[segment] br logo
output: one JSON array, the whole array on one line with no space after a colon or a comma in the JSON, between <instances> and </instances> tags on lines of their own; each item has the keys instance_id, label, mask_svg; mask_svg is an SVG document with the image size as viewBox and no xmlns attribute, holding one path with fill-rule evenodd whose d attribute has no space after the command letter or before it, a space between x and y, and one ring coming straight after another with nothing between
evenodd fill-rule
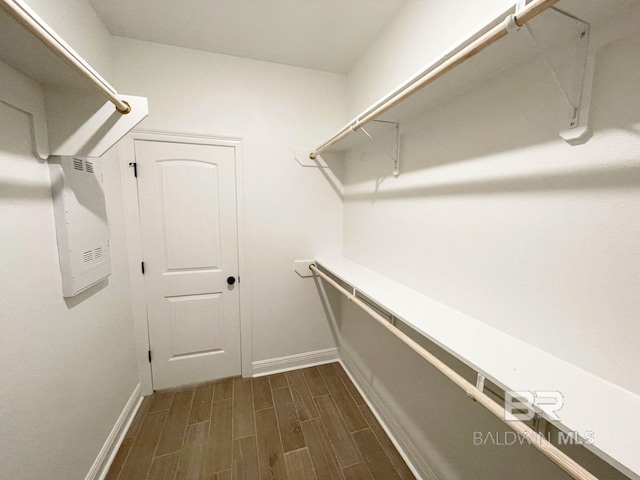
<instances>
[{"instance_id":1,"label":"br logo","mask_svg":"<svg viewBox=\"0 0 640 480\"><path fill-rule=\"evenodd\" d=\"M547 419L551 421L559 421L560 417L556 414L563 406L564 401L562 393L556 391L505 391L505 421L525 421L532 420L538 411L542 411Z\"/></svg>"}]
</instances>

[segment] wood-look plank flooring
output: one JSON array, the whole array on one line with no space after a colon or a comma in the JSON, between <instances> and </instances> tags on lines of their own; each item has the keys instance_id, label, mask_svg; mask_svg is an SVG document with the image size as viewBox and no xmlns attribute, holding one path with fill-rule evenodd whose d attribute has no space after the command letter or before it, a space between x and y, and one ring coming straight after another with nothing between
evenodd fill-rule
<instances>
[{"instance_id":1,"label":"wood-look plank flooring","mask_svg":"<svg viewBox=\"0 0 640 480\"><path fill-rule=\"evenodd\" d=\"M407 480L415 478L338 362L320 366L252 379L232 378L195 386L159 392L145 398L114 460L105 480Z\"/></svg>"}]
</instances>

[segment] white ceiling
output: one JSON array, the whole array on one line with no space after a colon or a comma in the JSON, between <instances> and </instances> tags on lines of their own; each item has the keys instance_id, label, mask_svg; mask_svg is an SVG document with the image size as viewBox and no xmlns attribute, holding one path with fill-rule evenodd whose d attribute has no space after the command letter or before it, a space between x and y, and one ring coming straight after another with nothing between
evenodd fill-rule
<instances>
[{"instance_id":1,"label":"white ceiling","mask_svg":"<svg viewBox=\"0 0 640 480\"><path fill-rule=\"evenodd\" d=\"M406 0L107 0L88 0L111 33L118 36L272 62L345 74Z\"/></svg>"}]
</instances>

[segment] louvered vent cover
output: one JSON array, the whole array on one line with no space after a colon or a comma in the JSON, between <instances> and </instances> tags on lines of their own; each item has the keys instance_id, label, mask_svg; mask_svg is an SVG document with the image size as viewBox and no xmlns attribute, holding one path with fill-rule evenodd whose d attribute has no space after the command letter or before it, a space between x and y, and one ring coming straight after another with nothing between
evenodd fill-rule
<instances>
[{"instance_id":1,"label":"louvered vent cover","mask_svg":"<svg viewBox=\"0 0 640 480\"><path fill-rule=\"evenodd\" d=\"M100 161L95 159L87 160L81 157L65 156L50 156L48 160L52 185L57 187L51 189L55 213L56 233L61 270L62 288L64 297L72 297L94 285L110 275L111 270L108 240L109 236Z\"/></svg>"}]
</instances>

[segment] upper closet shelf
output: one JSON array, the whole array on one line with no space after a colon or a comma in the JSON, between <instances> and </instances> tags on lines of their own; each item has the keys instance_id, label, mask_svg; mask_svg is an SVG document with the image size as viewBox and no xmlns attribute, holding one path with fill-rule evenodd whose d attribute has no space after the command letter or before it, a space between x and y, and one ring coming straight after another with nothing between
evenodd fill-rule
<instances>
[{"instance_id":1,"label":"upper closet shelf","mask_svg":"<svg viewBox=\"0 0 640 480\"><path fill-rule=\"evenodd\" d=\"M399 283L342 257L320 257L315 259L318 266L343 282L358 296L362 296L440 347L506 391L545 392L560 392L563 399L562 408L556 412L560 419L556 425L569 434L576 432L582 439L594 441L585 446L632 478L640 478L640 461L636 443L631 441L640 422L640 396L613 384L540 349L453 309Z\"/></svg>"},{"instance_id":2,"label":"upper closet shelf","mask_svg":"<svg viewBox=\"0 0 640 480\"><path fill-rule=\"evenodd\" d=\"M566 113L564 118L549 120L559 125L561 137L571 144L582 144L590 137L588 119L595 49L630 32L630 24L628 11L633 10L632 18L637 18L638 3L632 0L610 0L606 2L590 0L528 0L499 13L489 22L365 110L330 138L308 155L314 161L324 152L340 153L356 148L386 132L390 124L401 123L425 111L431 106L493 76L500 71L513 67L537 55L542 58L557 87L559 98ZM392 158L397 145L383 147ZM394 173L397 173L397 156L394 160Z\"/></svg>"},{"instance_id":3,"label":"upper closet shelf","mask_svg":"<svg viewBox=\"0 0 640 480\"><path fill-rule=\"evenodd\" d=\"M51 155L67 155L99 157L148 115L147 98L121 95L100 75L41 18L21 0L0 0L0 87L0 100L28 114L31 118L35 153L44 159Z\"/></svg>"}]
</instances>

